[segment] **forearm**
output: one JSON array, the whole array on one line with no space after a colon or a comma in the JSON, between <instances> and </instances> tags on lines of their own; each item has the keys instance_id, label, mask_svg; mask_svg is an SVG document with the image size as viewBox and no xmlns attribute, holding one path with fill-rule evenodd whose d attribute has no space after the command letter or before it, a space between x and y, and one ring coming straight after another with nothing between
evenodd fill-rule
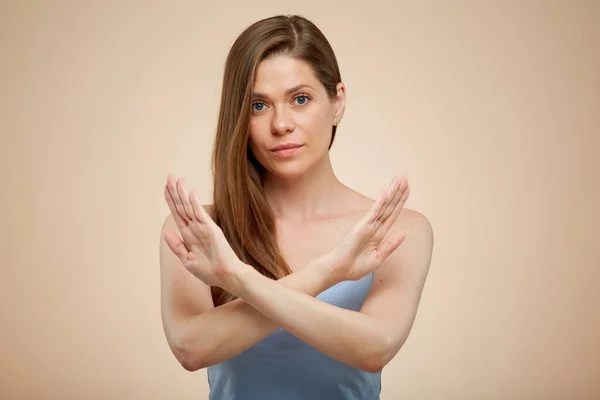
<instances>
[{"instance_id":1,"label":"forearm","mask_svg":"<svg viewBox=\"0 0 600 400\"><path fill-rule=\"evenodd\" d=\"M253 269L247 266L230 285L229 291L245 301L267 318L273 321L272 326L279 326L323 353L345 364L371 372L378 372L383 366L382 359L390 344L382 326L369 316L362 313L341 308L316 299L308 294L297 291L264 277Z\"/></svg>"},{"instance_id":2,"label":"forearm","mask_svg":"<svg viewBox=\"0 0 600 400\"><path fill-rule=\"evenodd\" d=\"M181 329L178 342L183 352L187 354L195 368L202 368L219 363L239 354L265 338L282 326L266 317L242 299L238 299L200 314L185 322ZM316 259L298 272L275 281L265 278L278 286L286 286L289 290L301 292L306 296L314 297L338 282L329 274L328 267L321 259Z\"/></svg>"}]
</instances>

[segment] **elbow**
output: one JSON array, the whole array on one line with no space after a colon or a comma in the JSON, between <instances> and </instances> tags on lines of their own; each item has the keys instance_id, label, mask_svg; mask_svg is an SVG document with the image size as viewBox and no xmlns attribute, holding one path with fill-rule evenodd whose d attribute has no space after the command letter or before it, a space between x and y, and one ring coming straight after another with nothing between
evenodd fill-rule
<instances>
[{"instance_id":1,"label":"elbow","mask_svg":"<svg viewBox=\"0 0 600 400\"><path fill-rule=\"evenodd\" d=\"M381 372L385 364L382 354L378 352L373 352L367 356L366 355L362 361L361 369L370 373L377 373Z\"/></svg>"},{"instance_id":2,"label":"elbow","mask_svg":"<svg viewBox=\"0 0 600 400\"><path fill-rule=\"evenodd\" d=\"M185 344L181 339L176 339L172 345L172 349L175 356L180 365L186 370L190 372L194 372L199 370L203 368L202 357L195 351L191 351L190 347Z\"/></svg>"},{"instance_id":3,"label":"elbow","mask_svg":"<svg viewBox=\"0 0 600 400\"><path fill-rule=\"evenodd\" d=\"M190 372L194 372L199 370L202 369L202 365L194 359L190 357L182 356L177 358L181 366L186 370Z\"/></svg>"},{"instance_id":4,"label":"elbow","mask_svg":"<svg viewBox=\"0 0 600 400\"><path fill-rule=\"evenodd\" d=\"M371 346L362 358L360 369L370 373L377 373L381 372L390 359L389 355L392 350L392 341L385 337L384 337L379 340L379 345Z\"/></svg>"}]
</instances>

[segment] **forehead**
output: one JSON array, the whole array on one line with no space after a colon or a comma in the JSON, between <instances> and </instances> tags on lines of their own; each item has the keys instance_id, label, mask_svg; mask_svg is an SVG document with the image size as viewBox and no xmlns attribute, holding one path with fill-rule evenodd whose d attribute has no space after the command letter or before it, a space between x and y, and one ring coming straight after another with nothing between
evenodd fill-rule
<instances>
[{"instance_id":1,"label":"forehead","mask_svg":"<svg viewBox=\"0 0 600 400\"><path fill-rule=\"evenodd\" d=\"M278 94L283 93L290 88L302 84L307 84L318 89L321 85L314 73L312 66L306 62L292 58L288 56L275 56L262 61L257 68L253 91L268 94Z\"/></svg>"}]
</instances>

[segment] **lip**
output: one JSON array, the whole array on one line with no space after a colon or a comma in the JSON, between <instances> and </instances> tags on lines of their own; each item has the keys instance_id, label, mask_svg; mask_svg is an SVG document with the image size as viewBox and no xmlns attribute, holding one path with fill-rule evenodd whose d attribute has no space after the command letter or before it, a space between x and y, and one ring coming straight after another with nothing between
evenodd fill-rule
<instances>
[{"instance_id":1,"label":"lip","mask_svg":"<svg viewBox=\"0 0 600 400\"><path fill-rule=\"evenodd\" d=\"M271 151L276 152L282 150L286 150L301 147L302 145L294 143L287 143L280 145L272 149Z\"/></svg>"},{"instance_id":2,"label":"lip","mask_svg":"<svg viewBox=\"0 0 600 400\"><path fill-rule=\"evenodd\" d=\"M295 154L303 148L303 145L293 144L286 144L278 146L276 148L272 150L272 153L281 158L289 158L294 157Z\"/></svg>"}]
</instances>

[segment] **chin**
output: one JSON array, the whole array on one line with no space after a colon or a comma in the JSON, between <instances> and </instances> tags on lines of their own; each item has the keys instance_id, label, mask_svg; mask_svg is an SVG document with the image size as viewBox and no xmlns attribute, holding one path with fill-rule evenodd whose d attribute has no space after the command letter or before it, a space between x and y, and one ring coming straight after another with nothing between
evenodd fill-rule
<instances>
[{"instance_id":1,"label":"chin","mask_svg":"<svg viewBox=\"0 0 600 400\"><path fill-rule=\"evenodd\" d=\"M268 169L268 173L273 176L284 179L293 179L299 177L303 175L307 172L307 168L305 168L299 165L288 165L284 166L279 166L273 167Z\"/></svg>"},{"instance_id":2,"label":"chin","mask_svg":"<svg viewBox=\"0 0 600 400\"><path fill-rule=\"evenodd\" d=\"M293 179L301 176L307 173L311 169L311 165L306 162L308 160L295 160L287 162L272 163L265 169L268 174L282 179Z\"/></svg>"}]
</instances>

